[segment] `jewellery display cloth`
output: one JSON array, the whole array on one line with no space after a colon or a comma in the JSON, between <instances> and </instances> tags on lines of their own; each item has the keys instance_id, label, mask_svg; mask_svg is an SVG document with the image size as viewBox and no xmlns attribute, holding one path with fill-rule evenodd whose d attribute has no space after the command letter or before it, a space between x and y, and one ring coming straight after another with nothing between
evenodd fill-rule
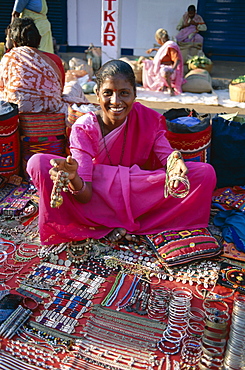
<instances>
[{"instance_id":1,"label":"jewellery display cloth","mask_svg":"<svg viewBox=\"0 0 245 370\"><path fill-rule=\"evenodd\" d=\"M209 361L232 361L232 356L223 351L221 356L211 356L210 347L223 349L223 345L228 339L230 322L236 297L244 293L244 269L235 259L227 260L221 252L221 241L216 239L212 227L194 232L185 230L142 237L136 242L130 242L124 239L117 243L111 243L106 237L99 240L87 239L83 241L43 247L40 243L38 231L38 195L33 187L18 177L13 177L7 182L2 179L0 191L0 215L1 219L0 234L0 318L4 319L0 325L1 344L0 361L0 369L22 369L26 370L59 369L67 370L88 369L136 370L141 369L163 370L188 368L190 362L196 360L202 369L208 369ZM177 235L188 241L188 248L195 248L189 243L198 243L199 238L215 245L211 259L208 253L198 258L198 252L192 260L190 250L186 251L185 246L178 247L183 257L177 258L177 263L171 263L172 252L160 263L152 244L157 241L157 253L163 253L167 236L176 243ZM205 348L203 360L198 359L198 351L193 354L193 347L200 349L200 342L203 335ZM219 325L226 330L219 331ZM245 261L241 254L240 261ZM175 302L173 298L180 299Z\"/></svg>"}]
</instances>

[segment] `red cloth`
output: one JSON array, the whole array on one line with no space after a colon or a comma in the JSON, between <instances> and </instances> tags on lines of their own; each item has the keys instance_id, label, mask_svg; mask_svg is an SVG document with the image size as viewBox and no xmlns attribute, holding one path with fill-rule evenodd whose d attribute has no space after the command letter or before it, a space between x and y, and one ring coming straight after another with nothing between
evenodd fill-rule
<instances>
[{"instance_id":1,"label":"red cloth","mask_svg":"<svg viewBox=\"0 0 245 370\"><path fill-rule=\"evenodd\" d=\"M63 64L61 58L57 55L52 53L44 52L43 53L45 54L55 62L59 69L61 73L62 77L62 85L64 88L65 80L65 72Z\"/></svg>"}]
</instances>

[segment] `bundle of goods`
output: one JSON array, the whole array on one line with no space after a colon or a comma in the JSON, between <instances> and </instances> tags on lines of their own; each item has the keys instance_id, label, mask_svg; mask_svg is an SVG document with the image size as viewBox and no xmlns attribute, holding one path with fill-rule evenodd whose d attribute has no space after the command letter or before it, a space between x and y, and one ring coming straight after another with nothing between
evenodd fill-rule
<instances>
[{"instance_id":1,"label":"bundle of goods","mask_svg":"<svg viewBox=\"0 0 245 370\"><path fill-rule=\"evenodd\" d=\"M33 154L42 152L40 153L54 154L62 156L65 154L66 139L65 124L65 113L21 113L19 118L20 122L21 141L22 153L22 162L24 177L28 179L28 175L26 172L26 165L28 160Z\"/></svg>"},{"instance_id":2,"label":"bundle of goods","mask_svg":"<svg viewBox=\"0 0 245 370\"><path fill-rule=\"evenodd\" d=\"M245 120L243 116L239 116L237 112L233 114L216 114L212 119L212 135L211 158L211 163L216 172L217 178L217 187L220 188L228 186L243 186L245 183L245 153L244 149L245 143Z\"/></svg>"},{"instance_id":3,"label":"bundle of goods","mask_svg":"<svg viewBox=\"0 0 245 370\"><path fill-rule=\"evenodd\" d=\"M186 64L187 60L191 58L190 57L197 55L202 54L202 44L193 42L178 42L183 59L183 63Z\"/></svg>"},{"instance_id":4,"label":"bundle of goods","mask_svg":"<svg viewBox=\"0 0 245 370\"><path fill-rule=\"evenodd\" d=\"M212 129L211 124L211 116L208 114L200 115L194 110L182 108L176 109L172 108L163 114L165 116L167 129L166 136L173 148L180 151L183 157L187 161L189 160L194 161L209 162L210 158L211 132Z\"/></svg>"},{"instance_id":5,"label":"bundle of goods","mask_svg":"<svg viewBox=\"0 0 245 370\"><path fill-rule=\"evenodd\" d=\"M213 65L212 61L204 55L196 55L188 59L186 63L187 63L189 70L199 68L205 69L210 73L212 69Z\"/></svg>"},{"instance_id":6,"label":"bundle of goods","mask_svg":"<svg viewBox=\"0 0 245 370\"><path fill-rule=\"evenodd\" d=\"M199 93L211 93L212 91L212 80L210 75L208 71L204 69L200 68L195 68L187 73L185 76L185 82L182 86L182 92Z\"/></svg>"},{"instance_id":7,"label":"bundle of goods","mask_svg":"<svg viewBox=\"0 0 245 370\"><path fill-rule=\"evenodd\" d=\"M11 175L18 174L20 169L20 149L19 126L19 122L18 105L10 103L4 101L0 101L0 174L9 178Z\"/></svg>"},{"instance_id":8,"label":"bundle of goods","mask_svg":"<svg viewBox=\"0 0 245 370\"><path fill-rule=\"evenodd\" d=\"M77 104L75 104L68 106L68 121L70 125L70 127L67 127L66 130L67 139L66 154L68 155L70 154L69 147L69 138L71 130L71 126L75 123L78 118L89 112L94 112L99 109L99 104L83 103L79 105Z\"/></svg>"},{"instance_id":9,"label":"bundle of goods","mask_svg":"<svg viewBox=\"0 0 245 370\"><path fill-rule=\"evenodd\" d=\"M135 75L136 83L142 85L142 76L143 66L142 59L144 59L145 58L141 57L137 60L132 60L126 57L121 58L119 59L122 60L126 62L131 66L133 70Z\"/></svg>"},{"instance_id":10,"label":"bundle of goods","mask_svg":"<svg viewBox=\"0 0 245 370\"><path fill-rule=\"evenodd\" d=\"M241 76L239 76L239 77L231 81L231 82L229 85L229 90L230 100L238 102L245 102L245 75Z\"/></svg>"}]
</instances>

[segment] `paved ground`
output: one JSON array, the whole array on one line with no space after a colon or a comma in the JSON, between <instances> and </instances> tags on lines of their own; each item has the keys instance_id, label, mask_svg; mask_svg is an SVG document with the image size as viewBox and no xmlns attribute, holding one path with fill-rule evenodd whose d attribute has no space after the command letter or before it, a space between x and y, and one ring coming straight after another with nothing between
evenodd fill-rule
<instances>
[{"instance_id":1,"label":"paved ground","mask_svg":"<svg viewBox=\"0 0 245 370\"><path fill-rule=\"evenodd\" d=\"M245 116L245 109L241 109L236 107L235 108L231 108L220 106L211 106L200 104L194 104L196 105L190 104L186 105L177 103L167 102L150 102L143 100L136 100L139 101L144 105L153 109L159 112L159 113L163 113L168 110L172 108L185 108L194 109L200 114L206 114L208 113L212 115L212 116L216 114L223 113L235 113L238 111L240 115ZM86 95L86 96L91 103L98 103L96 98L95 95Z\"/></svg>"},{"instance_id":2,"label":"paved ground","mask_svg":"<svg viewBox=\"0 0 245 370\"><path fill-rule=\"evenodd\" d=\"M214 89L219 88L223 89L228 87L231 80L245 74L245 63L240 62L224 61L213 61L213 67L211 73L212 81ZM245 109L237 108L238 107L231 108L220 106L210 106L202 104L194 104L196 105L189 104L186 106L182 104L170 102L150 102L142 100L141 99L141 103L149 107L162 113L169 109L174 108L181 108L185 107L191 109L195 109L198 113L202 114L209 113L212 115L219 113L234 113L238 111L240 115L245 115ZM84 54L80 53L60 53L59 56L67 62L73 57L84 59ZM97 102L95 95L87 95L88 100L93 103Z\"/></svg>"}]
</instances>

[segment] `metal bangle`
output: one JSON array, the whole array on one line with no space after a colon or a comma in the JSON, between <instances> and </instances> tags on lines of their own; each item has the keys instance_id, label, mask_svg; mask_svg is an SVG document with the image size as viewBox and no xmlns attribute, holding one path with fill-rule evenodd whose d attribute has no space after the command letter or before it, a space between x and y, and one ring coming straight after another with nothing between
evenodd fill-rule
<instances>
[{"instance_id":1,"label":"metal bangle","mask_svg":"<svg viewBox=\"0 0 245 370\"><path fill-rule=\"evenodd\" d=\"M218 357L223 355L223 349L221 348L214 348L213 346L209 347L210 346L206 347L202 344L202 349L205 355L212 357Z\"/></svg>"},{"instance_id":2,"label":"metal bangle","mask_svg":"<svg viewBox=\"0 0 245 370\"><path fill-rule=\"evenodd\" d=\"M214 299L206 298L203 303L203 308L205 311L205 313L213 313L218 311L219 312L229 312L229 308L227 303L220 299ZM215 307L211 307L211 303L218 303L225 306L225 309L222 310Z\"/></svg>"},{"instance_id":3,"label":"metal bangle","mask_svg":"<svg viewBox=\"0 0 245 370\"><path fill-rule=\"evenodd\" d=\"M7 258L8 256L7 252L4 250L0 250L0 254L2 254L2 258L0 259L0 263L4 262Z\"/></svg>"},{"instance_id":4,"label":"metal bangle","mask_svg":"<svg viewBox=\"0 0 245 370\"><path fill-rule=\"evenodd\" d=\"M4 251L8 254L7 255L13 254L16 250L16 245L14 243L7 241L1 241L0 244L0 251ZM6 244L10 246L13 246L13 250L12 250L9 252L8 252L3 249L1 249L2 244L3 245Z\"/></svg>"},{"instance_id":5,"label":"metal bangle","mask_svg":"<svg viewBox=\"0 0 245 370\"><path fill-rule=\"evenodd\" d=\"M215 369L220 370L220 368L221 364L219 363L220 364L216 364L211 360L206 360L202 357L201 357L198 363L198 367L200 370L209 369L210 369L210 365L212 369L215 370Z\"/></svg>"},{"instance_id":6,"label":"metal bangle","mask_svg":"<svg viewBox=\"0 0 245 370\"><path fill-rule=\"evenodd\" d=\"M191 299L192 299L193 294L191 289L190 289L186 287L175 287L174 289L173 287L171 294L175 297L181 297L179 298L183 297L185 296L186 298ZM180 294L180 295L178 294L179 292ZM184 294L184 296L182 295Z\"/></svg>"},{"instance_id":7,"label":"metal bangle","mask_svg":"<svg viewBox=\"0 0 245 370\"><path fill-rule=\"evenodd\" d=\"M223 339L227 337L228 331L229 330L223 331L225 332L218 333L211 331L206 328L205 327L203 334L206 337L212 338Z\"/></svg>"},{"instance_id":8,"label":"metal bangle","mask_svg":"<svg viewBox=\"0 0 245 370\"><path fill-rule=\"evenodd\" d=\"M228 324L226 323L228 322L219 323L215 321L207 319L206 318L205 324L206 326L211 328L223 330L226 329ZM216 317L215 318L216 320Z\"/></svg>"},{"instance_id":9,"label":"metal bangle","mask_svg":"<svg viewBox=\"0 0 245 370\"><path fill-rule=\"evenodd\" d=\"M206 315L209 320L217 323L222 323L227 322L230 318L230 317L229 313L225 312L220 312L222 313L217 316L218 315Z\"/></svg>"},{"instance_id":10,"label":"metal bangle","mask_svg":"<svg viewBox=\"0 0 245 370\"><path fill-rule=\"evenodd\" d=\"M163 343L167 341L163 339L162 339L161 340L157 342L157 346L158 350L159 350L163 353L171 355L177 354L180 350L180 348L179 344L173 347L171 347L167 346ZM164 348L167 350L166 352L164 349ZM169 342L169 343L173 344L170 342Z\"/></svg>"},{"instance_id":11,"label":"metal bangle","mask_svg":"<svg viewBox=\"0 0 245 370\"><path fill-rule=\"evenodd\" d=\"M83 193L86 187L86 182L83 180L82 179L83 183L83 187L82 185L81 189L77 190L73 190L70 185L70 183L68 183L68 189L71 194L75 196L80 194Z\"/></svg>"},{"instance_id":12,"label":"metal bangle","mask_svg":"<svg viewBox=\"0 0 245 370\"><path fill-rule=\"evenodd\" d=\"M191 307L189 314L190 315L190 319L192 319L198 321L203 321L204 317L205 319L205 314L204 310L200 309L202 308L196 307ZM194 314L193 312L196 312L200 314L200 316Z\"/></svg>"},{"instance_id":13,"label":"metal bangle","mask_svg":"<svg viewBox=\"0 0 245 370\"><path fill-rule=\"evenodd\" d=\"M167 326L167 328L163 333L162 337L167 341L171 342L172 343L176 343L177 341L181 341L182 337L183 339L184 334L183 334L178 330L170 327L169 329ZM171 334L177 333L177 336Z\"/></svg>"},{"instance_id":14,"label":"metal bangle","mask_svg":"<svg viewBox=\"0 0 245 370\"><path fill-rule=\"evenodd\" d=\"M221 341L210 340L205 337L202 338L203 343L211 346L217 347L221 347L221 348L225 347L226 343L226 340L224 339L219 340Z\"/></svg>"}]
</instances>

